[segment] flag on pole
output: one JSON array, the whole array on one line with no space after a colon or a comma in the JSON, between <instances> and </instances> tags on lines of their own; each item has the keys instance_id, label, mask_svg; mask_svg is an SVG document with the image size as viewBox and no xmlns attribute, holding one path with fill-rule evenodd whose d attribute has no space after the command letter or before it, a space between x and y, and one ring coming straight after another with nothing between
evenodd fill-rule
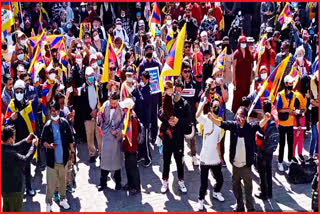
<instances>
[{"instance_id":1,"label":"flag on pole","mask_svg":"<svg viewBox=\"0 0 320 214\"><path fill-rule=\"evenodd\" d=\"M132 107L131 104L127 110L127 113L124 120L125 121L124 125L124 129L122 130L122 134L126 137L131 147L132 147L132 124L131 109Z\"/></svg>"},{"instance_id":2,"label":"flag on pole","mask_svg":"<svg viewBox=\"0 0 320 214\"><path fill-rule=\"evenodd\" d=\"M224 50L221 51L221 52L217 58L214 64L216 66L220 69L224 69L225 68L226 60L227 47L225 47Z\"/></svg>"},{"instance_id":3,"label":"flag on pole","mask_svg":"<svg viewBox=\"0 0 320 214\"><path fill-rule=\"evenodd\" d=\"M83 39L83 34L87 31L91 31L91 23L83 22L85 23L81 23L80 26L79 38L82 39Z\"/></svg>"},{"instance_id":4,"label":"flag on pole","mask_svg":"<svg viewBox=\"0 0 320 214\"><path fill-rule=\"evenodd\" d=\"M183 28L182 28L177 37L177 38L172 47L167 58L161 73L159 82L161 90L164 91L163 80L164 77L169 76L179 76L181 73L181 67L183 59L183 55L184 43L186 31L186 24L184 24Z\"/></svg>"},{"instance_id":5,"label":"flag on pole","mask_svg":"<svg viewBox=\"0 0 320 214\"><path fill-rule=\"evenodd\" d=\"M293 18L293 16L290 10L290 4L287 2L284 8L280 14L278 18L278 20L280 23L282 27L281 30L283 30L287 28L288 24L292 22Z\"/></svg>"},{"instance_id":6,"label":"flag on pole","mask_svg":"<svg viewBox=\"0 0 320 214\"><path fill-rule=\"evenodd\" d=\"M28 73L30 73L33 79L33 82L35 82L39 81L40 77L39 78L39 73L41 70L41 69L45 68L45 65L43 57L41 53L41 49L40 45L38 45L34 56L32 60L29 68Z\"/></svg>"},{"instance_id":7,"label":"flag on pole","mask_svg":"<svg viewBox=\"0 0 320 214\"><path fill-rule=\"evenodd\" d=\"M144 17L147 19L145 20L149 20L151 11L150 8L150 2L146 2L146 4L144 10Z\"/></svg>"},{"instance_id":8,"label":"flag on pole","mask_svg":"<svg viewBox=\"0 0 320 214\"><path fill-rule=\"evenodd\" d=\"M293 88L294 90L297 85L299 81L300 77L300 71L294 66L292 66L291 70L288 75L289 75L295 79L295 81L293 85Z\"/></svg>"},{"instance_id":9,"label":"flag on pole","mask_svg":"<svg viewBox=\"0 0 320 214\"><path fill-rule=\"evenodd\" d=\"M43 30L43 17L42 10L40 10L39 14L39 18L38 31L38 35L41 35Z\"/></svg>"},{"instance_id":10,"label":"flag on pole","mask_svg":"<svg viewBox=\"0 0 320 214\"><path fill-rule=\"evenodd\" d=\"M149 24L150 30L152 33L153 37L155 37L155 33L158 29L157 25L160 26L161 26L161 12L159 2L155 2L154 5L151 17L150 18Z\"/></svg>"},{"instance_id":11,"label":"flag on pole","mask_svg":"<svg viewBox=\"0 0 320 214\"><path fill-rule=\"evenodd\" d=\"M267 39L267 34L265 34L261 37L261 41L260 39L257 49L257 52L259 56L264 55L262 54L266 51L265 50Z\"/></svg>"},{"instance_id":12,"label":"flag on pole","mask_svg":"<svg viewBox=\"0 0 320 214\"><path fill-rule=\"evenodd\" d=\"M249 117L254 107L259 99L262 95L265 97L269 97L272 103L275 101L278 91L280 85L283 77L284 72L287 66L289 60L291 56L291 54L288 55L272 72L269 76L267 80L265 80L258 93L258 94L251 105L250 109L249 110L248 115Z\"/></svg>"},{"instance_id":13,"label":"flag on pole","mask_svg":"<svg viewBox=\"0 0 320 214\"><path fill-rule=\"evenodd\" d=\"M14 7L12 3L13 2L2 2L1 5L1 11L2 15L1 20L1 26L2 32L3 32L9 28L13 25L14 25L15 21L14 14Z\"/></svg>"},{"instance_id":14,"label":"flag on pole","mask_svg":"<svg viewBox=\"0 0 320 214\"><path fill-rule=\"evenodd\" d=\"M113 62L117 67L117 57L115 52L113 46L112 40L110 34L108 34L108 39L107 48L106 52L104 65L103 72L101 80L102 83L108 82L109 80L109 63Z\"/></svg>"},{"instance_id":15,"label":"flag on pole","mask_svg":"<svg viewBox=\"0 0 320 214\"><path fill-rule=\"evenodd\" d=\"M175 40L173 37L173 31L171 28L170 33L169 31L166 37L166 47L168 52L169 52Z\"/></svg>"}]
</instances>

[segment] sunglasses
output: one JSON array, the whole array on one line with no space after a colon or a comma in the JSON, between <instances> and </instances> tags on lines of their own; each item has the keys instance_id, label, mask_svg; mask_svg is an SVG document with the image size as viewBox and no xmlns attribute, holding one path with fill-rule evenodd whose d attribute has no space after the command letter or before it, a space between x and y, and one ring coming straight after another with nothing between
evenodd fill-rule
<instances>
[{"instance_id":1,"label":"sunglasses","mask_svg":"<svg viewBox=\"0 0 320 214\"><path fill-rule=\"evenodd\" d=\"M191 48L191 46L186 46L183 48Z\"/></svg>"},{"instance_id":2,"label":"sunglasses","mask_svg":"<svg viewBox=\"0 0 320 214\"><path fill-rule=\"evenodd\" d=\"M24 94L24 92L20 90L15 91L16 94Z\"/></svg>"},{"instance_id":3,"label":"sunglasses","mask_svg":"<svg viewBox=\"0 0 320 214\"><path fill-rule=\"evenodd\" d=\"M109 68L111 71L115 71L116 69L116 67L111 67Z\"/></svg>"},{"instance_id":4,"label":"sunglasses","mask_svg":"<svg viewBox=\"0 0 320 214\"><path fill-rule=\"evenodd\" d=\"M182 72L186 73L190 73L192 71L189 69L187 69Z\"/></svg>"}]
</instances>

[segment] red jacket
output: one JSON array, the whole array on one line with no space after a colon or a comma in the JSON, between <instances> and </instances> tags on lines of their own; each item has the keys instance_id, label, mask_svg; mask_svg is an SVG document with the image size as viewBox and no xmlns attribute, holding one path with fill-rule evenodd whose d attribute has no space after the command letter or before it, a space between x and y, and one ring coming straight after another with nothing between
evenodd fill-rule
<instances>
[{"instance_id":1,"label":"red jacket","mask_svg":"<svg viewBox=\"0 0 320 214\"><path fill-rule=\"evenodd\" d=\"M128 152L132 153L137 152L138 146L139 127L139 123L137 117L133 116L131 116L132 118L132 146L130 146L129 142L126 137L125 140L123 142L123 147L126 152Z\"/></svg>"},{"instance_id":2,"label":"red jacket","mask_svg":"<svg viewBox=\"0 0 320 214\"><path fill-rule=\"evenodd\" d=\"M269 50L266 48L264 53L262 54L259 66L258 73L260 76L260 67L264 65L267 67L268 76L269 76L271 71L270 72L270 67L272 60L274 63L276 55L275 51L271 48ZM258 54L256 51L255 54L254 58L257 59L258 59Z\"/></svg>"}]
</instances>

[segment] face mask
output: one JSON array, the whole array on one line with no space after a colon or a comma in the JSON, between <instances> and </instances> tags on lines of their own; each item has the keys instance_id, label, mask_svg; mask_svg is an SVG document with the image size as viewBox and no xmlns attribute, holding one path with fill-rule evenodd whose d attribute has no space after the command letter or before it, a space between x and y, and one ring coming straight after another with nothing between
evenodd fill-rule
<instances>
[{"instance_id":1,"label":"face mask","mask_svg":"<svg viewBox=\"0 0 320 214\"><path fill-rule=\"evenodd\" d=\"M93 76L89 76L88 79L89 82L92 83L94 82L95 77Z\"/></svg>"},{"instance_id":2,"label":"face mask","mask_svg":"<svg viewBox=\"0 0 320 214\"><path fill-rule=\"evenodd\" d=\"M242 49L245 49L247 45L245 44L247 43L241 43L240 46Z\"/></svg>"},{"instance_id":3,"label":"face mask","mask_svg":"<svg viewBox=\"0 0 320 214\"><path fill-rule=\"evenodd\" d=\"M85 12L86 10L86 8L82 8L82 12Z\"/></svg>"},{"instance_id":4,"label":"face mask","mask_svg":"<svg viewBox=\"0 0 320 214\"><path fill-rule=\"evenodd\" d=\"M303 36L302 39L304 40L308 40L310 38L307 36Z\"/></svg>"},{"instance_id":5,"label":"face mask","mask_svg":"<svg viewBox=\"0 0 320 214\"><path fill-rule=\"evenodd\" d=\"M53 58L53 62L56 63L60 62L59 61L57 58Z\"/></svg>"},{"instance_id":6,"label":"face mask","mask_svg":"<svg viewBox=\"0 0 320 214\"><path fill-rule=\"evenodd\" d=\"M22 61L24 58L24 54L20 54L17 56L18 60Z\"/></svg>"},{"instance_id":7,"label":"face mask","mask_svg":"<svg viewBox=\"0 0 320 214\"><path fill-rule=\"evenodd\" d=\"M174 91L173 100L174 102L178 102L180 99L181 93L176 91L175 93Z\"/></svg>"},{"instance_id":8,"label":"face mask","mask_svg":"<svg viewBox=\"0 0 320 214\"><path fill-rule=\"evenodd\" d=\"M173 26L172 29L173 31L177 31L177 26Z\"/></svg>"},{"instance_id":9,"label":"face mask","mask_svg":"<svg viewBox=\"0 0 320 214\"><path fill-rule=\"evenodd\" d=\"M146 56L146 58L151 59L153 54L154 53L149 52L151 53L147 53Z\"/></svg>"},{"instance_id":10,"label":"face mask","mask_svg":"<svg viewBox=\"0 0 320 214\"><path fill-rule=\"evenodd\" d=\"M287 86L287 90L292 91L293 90L293 86Z\"/></svg>"},{"instance_id":11,"label":"face mask","mask_svg":"<svg viewBox=\"0 0 320 214\"><path fill-rule=\"evenodd\" d=\"M213 19L213 17L208 17L208 21L211 22Z\"/></svg>"},{"instance_id":12,"label":"face mask","mask_svg":"<svg viewBox=\"0 0 320 214\"><path fill-rule=\"evenodd\" d=\"M100 26L93 26L93 28L97 30L99 27Z\"/></svg>"},{"instance_id":13,"label":"face mask","mask_svg":"<svg viewBox=\"0 0 320 214\"><path fill-rule=\"evenodd\" d=\"M22 93L15 93L15 96L18 101L22 101L24 97L24 94Z\"/></svg>"},{"instance_id":14,"label":"face mask","mask_svg":"<svg viewBox=\"0 0 320 214\"><path fill-rule=\"evenodd\" d=\"M7 45L2 45L2 50L7 50Z\"/></svg>"},{"instance_id":15,"label":"face mask","mask_svg":"<svg viewBox=\"0 0 320 214\"><path fill-rule=\"evenodd\" d=\"M54 122L55 121L59 120L59 115L55 116L51 116L51 118Z\"/></svg>"},{"instance_id":16,"label":"face mask","mask_svg":"<svg viewBox=\"0 0 320 214\"><path fill-rule=\"evenodd\" d=\"M77 57L76 62L79 66L80 65L82 64L82 59L78 58Z\"/></svg>"},{"instance_id":17,"label":"face mask","mask_svg":"<svg viewBox=\"0 0 320 214\"><path fill-rule=\"evenodd\" d=\"M145 86L145 83L144 82L140 82L140 86L143 87Z\"/></svg>"},{"instance_id":18,"label":"face mask","mask_svg":"<svg viewBox=\"0 0 320 214\"><path fill-rule=\"evenodd\" d=\"M299 63L300 64L304 63L303 62L304 57L297 57L297 59Z\"/></svg>"},{"instance_id":19,"label":"face mask","mask_svg":"<svg viewBox=\"0 0 320 214\"><path fill-rule=\"evenodd\" d=\"M122 16L120 17L124 18L125 17L125 13L124 13L120 15Z\"/></svg>"},{"instance_id":20,"label":"face mask","mask_svg":"<svg viewBox=\"0 0 320 214\"><path fill-rule=\"evenodd\" d=\"M213 112L215 115L219 115L220 107L219 106L215 106L213 110Z\"/></svg>"},{"instance_id":21,"label":"face mask","mask_svg":"<svg viewBox=\"0 0 320 214\"><path fill-rule=\"evenodd\" d=\"M53 81L55 79L56 75L55 73L51 73L50 75L49 73L49 79Z\"/></svg>"},{"instance_id":22,"label":"face mask","mask_svg":"<svg viewBox=\"0 0 320 214\"><path fill-rule=\"evenodd\" d=\"M97 36L94 36L94 40L96 41L100 40L100 39L99 35L95 35Z\"/></svg>"},{"instance_id":23,"label":"face mask","mask_svg":"<svg viewBox=\"0 0 320 214\"><path fill-rule=\"evenodd\" d=\"M96 63L94 63L90 66L93 68L97 68L98 66L98 64Z\"/></svg>"},{"instance_id":24,"label":"face mask","mask_svg":"<svg viewBox=\"0 0 320 214\"><path fill-rule=\"evenodd\" d=\"M267 79L268 75L267 73L262 73L260 76L262 80L263 80Z\"/></svg>"},{"instance_id":25,"label":"face mask","mask_svg":"<svg viewBox=\"0 0 320 214\"><path fill-rule=\"evenodd\" d=\"M119 31L122 30L122 26L120 25L116 25L116 29Z\"/></svg>"},{"instance_id":26,"label":"face mask","mask_svg":"<svg viewBox=\"0 0 320 214\"><path fill-rule=\"evenodd\" d=\"M97 10L97 6L93 6L93 10Z\"/></svg>"},{"instance_id":27,"label":"face mask","mask_svg":"<svg viewBox=\"0 0 320 214\"><path fill-rule=\"evenodd\" d=\"M133 77L128 77L125 79L129 82L133 82Z\"/></svg>"},{"instance_id":28,"label":"face mask","mask_svg":"<svg viewBox=\"0 0 320 214\"><path fill-rule=\"evenodd\" d=\"M23 40L20 41L22 42L20 42L22 46L25 46L27 42L27 39Z\"/></svg>"},{"instance_id":29,"label":"face mask","mask_svg":"<svg viewBox=\"0 0 320 214\"><path fill-rule=\"evenodd\" d=\"M171 25L172 24L172 20L167 20L167 25Z\"/></svg>"},{"instance_id":30,"label":"face mask","mask_svg":"<svg viewBox=\"0 0 320 214\"><path fill-rule=\"evenodd\" d=\"M102 60L97 60L97 63L99 66L102 65Z\"/></svg>"}]
</instances>

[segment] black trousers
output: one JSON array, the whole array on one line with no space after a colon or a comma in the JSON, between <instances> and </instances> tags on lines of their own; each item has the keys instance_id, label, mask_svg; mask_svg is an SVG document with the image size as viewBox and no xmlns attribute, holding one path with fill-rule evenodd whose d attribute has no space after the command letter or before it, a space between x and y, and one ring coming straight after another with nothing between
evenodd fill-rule
<instances>
[{"instance_id":1,"label":"black trousers","mask_svg":"<svg viewBox=\"0 0 320 214\"><path fill-rule=\"evenodd\" d=\"M101 169L100 184L100 185L105 187L106 185L107 187L107 178L110 171ZM116 170L114 174L114 177L116 184L121 184L121 169L117 170Z\"/></svg>"},{"instance_id":2,"label":"black trousers","mask_svg":"<svg viewBox=\"0 0 320 214\"><path fill-rule=\"evenodd\" d=\"M175 142L169 142L165 144L163 144L163 170L162 179L164 180L168 180L169 176L171 160L172 154L173 154L176 162L178 174L178 178L179 180L183 180L184 178L183 159L184 151L183 147L182 149L175 148L177 147L173 144Z\"/></svg>"},{"instance_id":3,"label":"black trousers","mask_svg":"<svg viewBox=\"0 0 320 214\"><path fill-rule=\"evenodd\" d=\"M289 163L292 159L293 155L293 126L281 126L280 124L278 130L279 128L280 142L279 155L278 159L279 163L281 163L283 162L284 150L286 138L287 135L288 154L288 159Z\"/></svg>"},{"instance_id":4,"label":"black trousers","mask_svg":"<svg viewBox=\"0 0 320 214\"><path fill-rule=\"evenodd\" d=\"M31 163L32 162L28 161L25 166L25 170L24 171L25 175L25 179L26 189L29 190L31 189Z\"/></svg>"},{"instance_id":5,"label":"black trousers","mask_svg":"<svg viewBox=\"0 0 320 214\"><path fill-rule=\"evenodd\" d=\"M260 184L261 194L267 196L272 197L272 160L273 154L262 154L258 156L258 170L261 182Z\"/></svg>"},{"instance_id":6,"label":"black trousers","mask_svg":"<svg viewBox=\"0 0 320 214\"><path fill-rule=\"evenodd\" d=\"M151 152L150 147L150 129L145 127L144 126L145 132L145 138L142 144L138 144L138 157L140 158L142 157L146 160L144 161L148 161L152 160Z\"/></svg>"},{"instance_id":7,"label":"black trousers","mask_svg":"<svg viewBox=\"0 0 320 214\"><path fill-rule=\"evenodd\" d=\"M152 95L151 108L151 142L153 145L155 141L158 133L158 112L160 97L160 93L157 93Z\"/></svg>"},{"instance_id":8,"label":"black trousers","mask_svg":"<svg viewBox=\"0 0 320 214\"><path fill-rule=\"evenodd\" d=\"M129 188L140 190L140 177L139 170L137 166L137 153L135 152L133 153L129 152L125 152L125 167L127 176L128 184Z\"/></svg>"},{"instance_id":9,"label":"black trousers","mask_svg":"<svg viewBox=\"0 0 320 214\"><path fill-rule=\"evenodd\" d=\"M201 174L201 183L199 193L199 200L203 200L207 191L208 185L208 181L209 171L210 169L212 173L217 182L214 188L214 192L220 192L221 189L223 184L223 175L221 169L221 164L217 165L202 165L200 166Z\"/></svg>"}]
</instances>

